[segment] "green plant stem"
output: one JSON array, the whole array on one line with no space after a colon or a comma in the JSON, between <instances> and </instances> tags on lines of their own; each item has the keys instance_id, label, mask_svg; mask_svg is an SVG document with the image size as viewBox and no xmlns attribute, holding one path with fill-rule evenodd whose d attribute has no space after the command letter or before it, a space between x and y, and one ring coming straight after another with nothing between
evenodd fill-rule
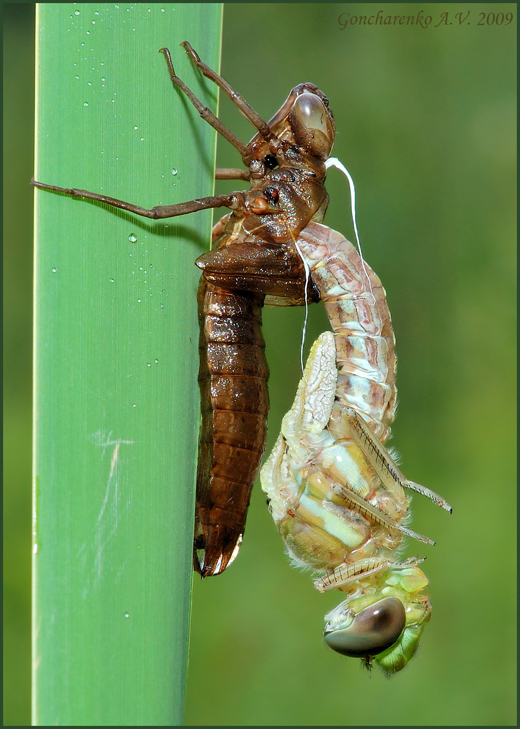
<instances>
[{"instance_id":1,"label":"green plant stem","mask_svg":"<svg viewBox=\"0 0 520 729\"><path fill-rule=\"evenodd\" d=\"M198 425L196 288L198 275L193 259L208 247L212 212L201 212L171 221L153 222L100 204L46 191L36 191L36 222L33 633L33 723L37 725L177 725L182 724L189 635L195 461ZM160 47L170 47L177 72L209 108L216 110L217 90L195 70L178 43L188 39L208 64L219 67L221 4L39 4L37 8L37 86L36 179L52 184L101 192L147 207L212 195L216 135L171 83Z\"/></svg>"}]
</instances>

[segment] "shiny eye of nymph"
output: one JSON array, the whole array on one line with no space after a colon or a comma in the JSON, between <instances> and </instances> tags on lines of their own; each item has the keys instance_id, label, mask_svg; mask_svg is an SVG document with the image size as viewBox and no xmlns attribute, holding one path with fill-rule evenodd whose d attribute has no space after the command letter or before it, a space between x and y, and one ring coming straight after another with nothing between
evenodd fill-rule
<instances>
[{"instance_id":1,"label":"shiny eye of nymph","mask_svg":"<svg viewBox=\"0 0 520 729\"><path fill-rule=\"evenodd\" d=\"M328 158L334 141L335 132L329 113L324 103L317 95L310 93L302 93L294 102L290 115L290 121L295 137L300 145L306 149L314 156L324 160Z\"/></svg>"},{"instance_id":2,"label":"shiny eye of nymph","mask_svg":"<svg viewBox=\"0 0 520 729\"><path fill-rule=\"evenodd\" d=\"M274 154L269 154L265 156L264 161L265 166L269 169L274 169L278 166L278 162Z\"/></svg>"},{"instance_id":3,"label":"shiny eye of nymph","mask_svg":"<svg viewBox=\"0 0 520 729\"><path fill-rule=\"evenodd\" d=\"M393 645L401 634L405 626L406 619L404 606L397 598L387 597L365 608L358 613L348 627L335 629L325 633L324 639L332 649L346 656L363 658L377 655Z\"/></svg>"}]
</instances>

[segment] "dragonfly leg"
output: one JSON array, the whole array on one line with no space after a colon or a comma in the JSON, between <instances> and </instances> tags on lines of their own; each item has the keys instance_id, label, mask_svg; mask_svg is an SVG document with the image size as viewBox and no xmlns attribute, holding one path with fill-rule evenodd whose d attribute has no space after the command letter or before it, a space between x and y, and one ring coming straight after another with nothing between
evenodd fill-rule
<instances>
[{"instance_id":1,"label":"dragonfly leg","mask_svg":"<svg viewBox=\"0 0 520 729\"><path fill-rule=\"evenodd\" d=\"M406 478L402 473L387 449L372 432L368 426L355 410L348 408L346 412L348 420L351 426L351 431L355 440L389 492L395 493L396 486L417 491L431 500L437 505L452 513L452 507L446 500L431 490Z\"/></svg>"},{"instance_id":2,"label":"dragonfly leg","mask_svg":"<svg viewBox=\"0 0 520 729\"><path fill-rule=\"evenodd\" d=\"M213 81L231 100L258 131L262 137L268 141L278 141L268 125L242 96L233 89L222 77L201 61L199 56L187 41L183 41L182 45L196 66L198 67L205 77Z\"/></svg>"},{"instance_id":3,"label":"dragonfly leg","mask_svg":"<svg viewBox=\"0 0 520 729\"><path fill-rule=\"evenodd\" d=\"M394 572L402 570L406 571L415 568L420 564L426 560L426 558L410 557L403 561L393 562L389 559L375 557L362 559L354 563L343 563L338 566L330 573L322 577L314 582L314 586L318 591L323 592L337 588L341 588L350 583L384 571L390 566Z\"/></svg>"},{"instance_id":4,"label":"dragonfly leg","mask_svg":"<svg viewBox=\"0 0 520 729\"><path fill-rule=\"evenodd\" d=\"M147 209L134 204L96 193L80 189L60 187L43 183L32 179L31 184L37 188L64 193L73 197L80 197L99 201L111 206L131 212L141 216L153 219L164 219L212 208L225 207L236 209L240 206L241 198L240 192L226 195L207 197L168 206L157 206L151 209Z\"/></svg>"},{"instance_id":5,"label":"dragonfly leg","mask_svg":"<svg viewBox=\"0 0 520 729\"><path fill-rule=\"evenodd\" d=\"M215 179L220 180L233 180L237 179L244 180L249 182L251 178L250 171L239 168L216 168L215 175Z\"/></svg>"},{"instance_id":6,"label":"dragonfly leg","mask_svg":"<svg viewBox=\"0 0 520 729\"><path fill-rule=\"evenodd\" d=\"M433 545L436 543L428 538L409 529L400 523L391 518L380 509L372 505L362 497L357 494L345 484L335 483L331 486L333 491L348 503L354 505L356 512L375 523L381 525L390 530L397 530L410 537L422 542Z\"/></svg>"},{"instance_id":7,"label":"dragonfly leg","mask_svg":"<svg viewBox=\"0 0 520 729\"><path fill-rule=\"evenodd\" d=\"M378 558L365 558L353 564L342 563L330 573L315 581L314 586L318 591L323 592L343 586L349 583L377 573L388 568L392 564L391 560Z\"/></svg>"},{"instance_id":8,"label":"dragonfly leg","mask_svg":"<svg viewBox=\"0 0 520 729\"><path fill-rule=\"evenodd\" d=\"M202 103L182 80L176 75L170 53L169 49L165 48L159 49L164 55L166 59L171 79L174 84L183 91L204 120L208 122L212 127L232 144L237 149L246 165L248 152L247 146L232 133L215 115L211 110L202 104Z\"/></svg>"}]
</instances>

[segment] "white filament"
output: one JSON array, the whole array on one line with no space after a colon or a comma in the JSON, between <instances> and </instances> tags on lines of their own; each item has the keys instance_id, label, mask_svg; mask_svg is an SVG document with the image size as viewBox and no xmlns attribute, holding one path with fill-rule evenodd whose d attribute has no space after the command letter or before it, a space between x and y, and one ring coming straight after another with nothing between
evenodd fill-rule
<instances>
[{"instance_id":1,"label":"white filament","mask_svg":"<svg viewBox=\"0 0 520 729\"><path fill-rule=\"evenodd\" d=\"M355 235L362 266L364 271L373 300L375 301L370 277L368 273L363 255L357 224L356 213L356 200L355 185L352 177L346 168L338 158L330 158L324 163L327 169L332 166L337 168L347 177L349 184L351 196L351 211ZM308 264L299 247L297 241L293 241L303 263L305 271L305 315L302 335L300 356L302 373L305 377L304 358L304 348L308 318L308 294L307 289L310 276L310 270Z\"/></svg>"},{"instance_id":2,"label":"white filament","mask_svg":"<svg viewBox=\"0 0 520 729\"><path fill-rule=\"evenodd\" d=\"M308 285L310 277L310 268L298 245L298 241L294 241L296 249L302 261L305 272L305 289L304 293L305 309L305 315L302 333L300 357L302 374L305 378L304 357L304 348L308 318Z\"/></svg>"},{"instance_id":3,"label":"white filament","mask_svg":"<svg viewBox=\"0 0 520 729\"><path fill-rule=\"evenodd\" d=\"M354 182L349 172L339 159L335 158L330 158L324 163L327 169L333 166L340 170L347 177L349 184L351 196L351 210L357 245L359 252L362 265L364 271L369 285L370 291L373 297L372 284L365 263L362 250L357 225L355 203L356 199Z\"/></svg>"}]
</instances>

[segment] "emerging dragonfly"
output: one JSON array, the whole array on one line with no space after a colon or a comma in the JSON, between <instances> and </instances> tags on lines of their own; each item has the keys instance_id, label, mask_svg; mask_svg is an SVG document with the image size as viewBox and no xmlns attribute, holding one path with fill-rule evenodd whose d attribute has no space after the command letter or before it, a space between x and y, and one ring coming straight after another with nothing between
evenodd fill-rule
<instances>
[{"instance_id":1,"label":"emerging dragonfly","mask_svg":"<svg viewBox=\"0 0 520 729\"><path fill-rule=\"evenodd\" d=\"M374 658L388 675L401 670L415 654L421 633L431 614L429 599L421 592L429 582L418 566L423 559L394 560L404 535L432 544L431 540L408 529L409 503L404 488L420 492L451 513L450 504L433 492L405 478L384 446L396 408L394 336L382 283L343 235L312 221L302 232L296 244L310 270L311 277L318 288L334 332L324 332L314 344L292 408L284 417L281 434L261 472L262 487L268 496L270 511L295 565L311 569L320 576L314 586L321 591L337 588L348 597L326 616L325 642L342 655L361 658L369 668Z\"/></svg>"},{"instance_id":2,"label":"emerging dragonfly","mask_svg":"<svg viewBox=\"0 0 520 729\"><path fill-rule=\"evenodd\" d=\"M261 308L265 303L284 307L324 300L336 337L336 348L331 333L323 335L313 351L293 409L285 419L282 434L262 474L263 486L270 498L273 516L294 560L321 573L317 589L336 587L347 593L347 600L328 616L326 640L336 651L361 657L369 665L374 657L387 672L399 671L412 656L431 609L427 597L419 594L427 582L416 561L394 562L392 557L404 534L429 542L405 527L409 504L402 487L415 488L449 510L441 498L403 477L382 444L388 436L395 409L393 334L379 279L357 260L354 249L340 235L320 225L327 207L326 170L336 131L326 96L310 82L295 87L277 113L266 123L221 77L200 61L192 47L184 42L188 55L205 76L217 83L258 131L246 146L205 107L176 75L168 49L163 49L173 83L185 93L202 117L237 148L247 169L216 170L218 179L248 179L250 190L149 209L85 190L64 188L33 181L34 186L91 199L156 220L224 206L232 210L214 228L215 249L195 261L203 273L199 293L202 421L198 464L193 567L204 576L220 574L236 556L243 535L251 491L265 447L268 373L261 330ZM310 277L306 276L304 261L310 268Z\"/></svg>"}]
</instances>

